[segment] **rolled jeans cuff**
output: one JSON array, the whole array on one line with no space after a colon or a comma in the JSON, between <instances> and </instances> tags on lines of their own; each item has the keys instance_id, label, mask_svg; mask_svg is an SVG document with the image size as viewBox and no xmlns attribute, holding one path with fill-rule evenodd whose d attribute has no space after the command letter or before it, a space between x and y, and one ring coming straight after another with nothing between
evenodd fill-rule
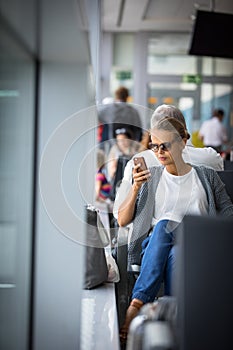
<instances>
[{"instance_id":1,"label":"rolled jeans cuff","mask_svg":"<svg viewBox=\"0 0 233 350\"><path fill-rule=\"evenodd\" d=\"M152 302L156 299L153 298L153 299L147 295L141 292L137 292L132 295L132 299L137 299L141 300L144 304L151 302Z\"/></svg>"}]
</instances>

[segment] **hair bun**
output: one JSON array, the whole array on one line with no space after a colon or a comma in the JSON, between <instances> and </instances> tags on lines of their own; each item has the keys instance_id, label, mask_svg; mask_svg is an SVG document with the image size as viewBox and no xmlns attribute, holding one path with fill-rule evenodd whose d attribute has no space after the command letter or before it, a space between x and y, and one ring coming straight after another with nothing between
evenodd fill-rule
<instances>
[{"instance_id":1,"label":"hair bun","mask_svg":"<svg viewBox=\"0 0 233 350\"><path fill-rule=\"evenodd\" d=\"M186 131L186 136L187 140L190 139L191 136L190 135L187 130L186 128L185 133Z\"/></svg>"}]
</instances>

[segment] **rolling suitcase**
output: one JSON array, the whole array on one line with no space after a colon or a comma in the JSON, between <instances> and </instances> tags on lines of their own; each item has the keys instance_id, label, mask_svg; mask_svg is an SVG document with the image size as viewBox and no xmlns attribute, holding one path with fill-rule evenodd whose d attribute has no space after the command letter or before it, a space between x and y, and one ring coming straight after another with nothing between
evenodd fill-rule
<instances>
[{"instance_id":1,"label":"rolling suitcase","mask_svg":"<svg viewBox=\"0 0 233 350\"><path fill-rule=\"evenodd\" d=\"M168 296L159 298L156 302L145 304L141 309L137 317L133 319L130 325L128 337L127 342L126 350L178 350L175 325L176 324L177 306L176 299L173 297L166 297Z\"/></svg>"}]
</instances>

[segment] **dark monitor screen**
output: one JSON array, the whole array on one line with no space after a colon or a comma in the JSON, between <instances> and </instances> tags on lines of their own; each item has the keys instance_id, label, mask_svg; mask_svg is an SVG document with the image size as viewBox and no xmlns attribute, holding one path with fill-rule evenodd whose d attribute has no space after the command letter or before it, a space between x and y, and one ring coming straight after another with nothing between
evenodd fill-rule
<instances>
[{"instance_id":1,"label":"dark monitor screen","mask_svg":"<svg viewBox=\"0 0 233 350\"><path fill-rule=\"evenodd\" d=\"M233 218L190 216L186 216L183 221L177 239L177 274L175 279L176 293L178 304L178 332L180 345L179 350L202 350L211 349L211 350L228 349L227 344L233 344L232 317L233 319L233 304L232 300L233 292Z\"/></svg>"},{"instance_id":2,"label":"dark monitor screen","mask_svg":"<svg viewBox=\"0 0 233 350\"><path fill-rule=\"evenodd\" d=\"M228 58L233 58L233 46L232 42L233 22L233 14L229 14L212 12L202 11L198 10L197 13L189 54L192 55L206 56Z\"/></svg>"}]
</instances>

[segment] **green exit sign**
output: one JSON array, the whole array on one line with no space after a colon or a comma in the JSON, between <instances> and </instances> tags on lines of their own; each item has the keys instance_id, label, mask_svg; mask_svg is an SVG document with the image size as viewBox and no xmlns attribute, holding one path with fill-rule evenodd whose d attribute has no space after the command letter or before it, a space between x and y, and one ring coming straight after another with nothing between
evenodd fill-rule
<instances>
[{"instance_id":1,"label":"green exit sign","mask_svg":"<svg viewBox=\"0 0 233 350\"><path fill-rule=\"evenodd\" d=\"M183 75L183 77L182 81L185 83L190 83L201 84L202 80L201 75L195 74L197 75L191 75L185 74L187 75Z\"/></svg>"},{"instance_id":2,"label":"green exit sign","mask_svg":"<svg viewBox=\"0 0 233 350\"><path fill-rule=\"evenodd\" d=\"M127 80L132 78L132 72L130 71L120 71L116 72L116 79L119 80Z\"/></svg>"}]
</instances>

